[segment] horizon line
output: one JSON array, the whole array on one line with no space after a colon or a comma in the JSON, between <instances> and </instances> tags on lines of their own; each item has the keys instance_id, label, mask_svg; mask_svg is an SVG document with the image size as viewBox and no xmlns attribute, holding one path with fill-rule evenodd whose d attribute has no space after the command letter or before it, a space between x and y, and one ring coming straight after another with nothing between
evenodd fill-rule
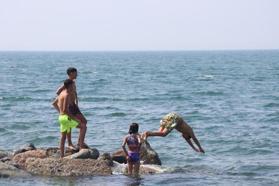
<instances>
[{"instance_id":1,"label":"horizon line","mask_svg":"<svg viewBox=\"0 0 279 186\"><path fill-rule=\"evenodd\" d=\"M0 50L0 52L183 52L208 51L213 51L211 52L218 51L274 51L279 50L279 48L270 49L262 48L263 49L257 48L259 49L181 49L183 50L179 49L175 50L176 49L155 50L151 49L152 50L145 49L147 50L141 50L143 49L137 50L129 50L125 49L115 50Z\"/></svg>"}]
</instances>

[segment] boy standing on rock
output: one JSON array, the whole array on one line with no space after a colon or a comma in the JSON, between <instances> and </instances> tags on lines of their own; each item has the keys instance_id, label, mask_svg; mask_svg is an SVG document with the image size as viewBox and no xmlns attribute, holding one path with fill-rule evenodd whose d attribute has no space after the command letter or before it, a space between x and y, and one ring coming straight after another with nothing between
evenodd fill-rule
<instances>
[{"instance_id":1,"label":"boy standing on rock","mask_svg":"<svg viewBox=\"0 0 279 186\"><path fill-rule=\"evenodd\" d=\"M72 105L74 101L73 96L75 92L74 88L74 84L73 80L69 79L68 79L64 81L64 88L59 95L57 99L57 107L59 112L59 116L60 130L61 134L60 147L61 157L64 157L64 147L66 139L66 135L70 132L72 128L76 128L76 127L80 128L79 144L81 145L81 148L85 148L84 141L86 130L86 126L81 124L81 123L80 119L73 115L69 110L70 105Z\"/></svg>"}]
</instances>

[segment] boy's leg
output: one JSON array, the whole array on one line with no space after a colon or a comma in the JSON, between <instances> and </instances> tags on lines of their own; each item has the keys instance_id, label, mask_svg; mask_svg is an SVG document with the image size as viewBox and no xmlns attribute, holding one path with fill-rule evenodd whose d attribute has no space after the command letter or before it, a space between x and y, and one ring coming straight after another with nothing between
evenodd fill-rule
<instances>
[{"instance_id":1,"label":"boy's leg","mask_svg":"<svg viewBox=\"0 0 279 186\"><path fill-rule=\"evenodd\" d=\"M64 157L64 149L66 137L66 132L62 132L61 134L60 147L60 156L61 158Z\"/></svg>"},{"instance_id":2,"label":"boy's leg","mask_svg":"<svg viewBox=\"0 0 279 186\"><path fill-rule=\"evenodd\" d=\"M199 148L199 152L205 153L200 144L194 133L193 131L191 136L193 140L198 147Z\"/></svg>"},{"instance_id":3,"label":"boy's leg","mask_svg":"<svg viewBox=\"0 0 279 186\"><path fill-rule=\"evenodd\" d=\"M86 132L87 128L85 124L83 123L81 123L76 127L80 128L79 139L78 144L80 148L86 148L86 146L84 142Z\"/></svg>"},{"instance_id":4,"label":"boy's leg","mask_svg":"<svg viewBox=\"0 0 279 186\"><path fill-rule=\"evenodd\" d=\"M82 113L78 113L77 115L76 113L76 117L81 121L81 125L85 126L86 130L87 128L87 121L83 114ZM81 139L82 135L79 135L78 140L78 146L82 146L82 143L87 149L88 147L89 146L85 144L85 136L84 134L84 139ZM80 142L83 141L83 143Z\"/></svg>"},{"instance_id":5,"label":"boy's leg","mask_svg":"<svg viewBox=\"0 0 279 186\"><path fill-rule=\"evenodd\" d=\"M73 144L71 138L71 130L70 128L70 132L66 134L67 138L68 146L71 147L72 146L73 148Z\"/></svg>"}]
</instances>

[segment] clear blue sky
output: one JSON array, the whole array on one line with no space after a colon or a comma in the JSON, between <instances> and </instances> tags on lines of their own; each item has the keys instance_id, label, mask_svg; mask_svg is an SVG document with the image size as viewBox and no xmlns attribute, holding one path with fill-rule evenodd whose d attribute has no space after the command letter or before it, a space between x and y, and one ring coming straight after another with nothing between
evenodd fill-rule
<instances>
[{"instance_id":1,"label":"clear blue sky","mask_svg":"<svg viewBox=\"0 0 279 186\"><path fill-rule=\"evenodd\" d=\"M228 49L279 49L279 0L43 0L0 0L0 50L115 50L205 50Z\"/></svg>"}]
</instances>

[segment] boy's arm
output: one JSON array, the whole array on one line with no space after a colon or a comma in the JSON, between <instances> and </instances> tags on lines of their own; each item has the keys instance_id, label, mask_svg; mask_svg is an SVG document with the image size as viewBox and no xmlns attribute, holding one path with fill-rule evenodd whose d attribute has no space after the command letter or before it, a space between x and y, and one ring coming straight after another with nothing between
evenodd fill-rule
<instances>
[{"instance_id":1,"label":"boy's arm","mask_svg":"<svg viewBox=\"0 0 279 186\"><path fill-rule=\"evenodd\" d=\"M65 88L64 85L61 85L56 92L57 95L61 95L60 94L63 90Z\"/></svg>"},{"instance_id":2,"label":"boy's arm","mask_svg":"<svg viewBox=\"0 0 279 186\"><path fill-rule=\"evenodd\" d=\"M127 139L126 141L127 137L125 137L122 144L122 148L126 156L128 156L128 151L127 153L126 147Z\"/></svg>"},{"instance_id":3,"label":"boy's arm","mask_svg":"<svg viewBox=\"0 0 279 186\"><path fill-rule=\"evenodd\" d=\"M58 97L56 97L54 101L52 103L53 107L59 112L58 101Z\"/></svg>"}]
</instances>

